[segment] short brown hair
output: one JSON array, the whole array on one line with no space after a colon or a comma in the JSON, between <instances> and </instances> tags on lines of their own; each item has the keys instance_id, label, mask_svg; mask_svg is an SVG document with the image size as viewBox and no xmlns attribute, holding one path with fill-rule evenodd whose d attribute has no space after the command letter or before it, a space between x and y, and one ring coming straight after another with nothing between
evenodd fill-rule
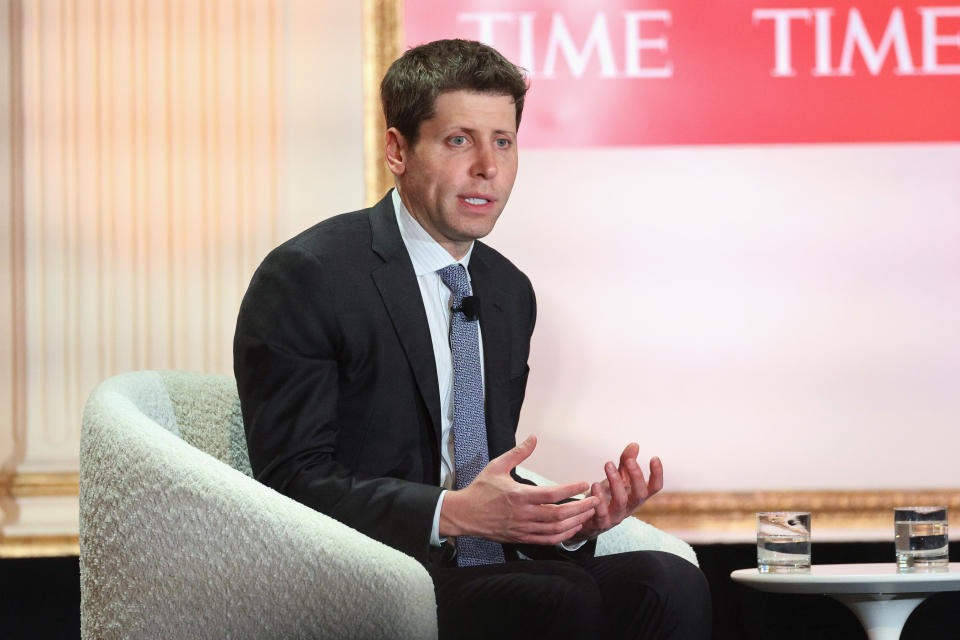
<instances>
[{"instance_id":1,"label":"short brown hair","mask_svg":"<svg viewBox=\"0 0 960 640\"><path fill-rule=\"evenodd\" d=\"M421 123L435 116L435 102L438 95L447 91L467 90L498 95L508 95L513 98L516 112L516 124L519 128L528 83L521 70L493 48L480 42L458 39L449 39L430 42L408 50L390 66L381 83L380 89L382 105L387 127L394 127L413 145L418 137Z\"/></svg>"}]
</instances>

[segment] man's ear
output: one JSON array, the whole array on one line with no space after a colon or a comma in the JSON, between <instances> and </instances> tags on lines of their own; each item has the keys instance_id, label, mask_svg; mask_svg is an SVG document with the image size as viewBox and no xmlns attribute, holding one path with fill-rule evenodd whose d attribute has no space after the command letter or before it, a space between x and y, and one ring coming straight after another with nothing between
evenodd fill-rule
<instances>
[{"instance_id":1,"label":"man's ear","mask_svg":"<svg viewBox=\"0 0 960 640\"><path fill-rule=\"evenodd\" d=\"M385 157L388 168L395 176L402 176L405 172L405 166L409 149L406 138L395 127L391 127L387 129L385 136Z\"/></svg>"}]
</instances>

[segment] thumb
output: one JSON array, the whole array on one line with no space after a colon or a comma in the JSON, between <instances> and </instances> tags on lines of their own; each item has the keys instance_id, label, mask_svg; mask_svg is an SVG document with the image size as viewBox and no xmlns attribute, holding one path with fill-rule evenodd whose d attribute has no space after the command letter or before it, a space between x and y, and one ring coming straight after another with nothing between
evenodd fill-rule
<instances>
[{"instance_id":1,"label":"thumb","mask_svg":"<svg viewBox=\"0 0 960 640\"><path fill-rule=\"evenodd\" d=\"M507 473L526 459L532 454L537 444L537 440L536 436L531 434L522 442L493 460L489 465L494 467L498 471Z\"/></svg>"}]
</instances>

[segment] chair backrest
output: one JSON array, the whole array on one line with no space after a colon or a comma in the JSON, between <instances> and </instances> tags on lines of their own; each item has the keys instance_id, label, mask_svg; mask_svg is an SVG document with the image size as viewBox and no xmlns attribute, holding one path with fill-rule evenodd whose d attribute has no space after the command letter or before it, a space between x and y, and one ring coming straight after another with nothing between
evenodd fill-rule
<instances>
[{"instance_id":1,"label":"chair backrest","mask_svg":"<svg viewBox=\"0 0 960 640\"><path fill-rule=\"evenodd\" d=\"M193 446L211 455L248 476L253 476L249 458L240 405L235 380L232 376L173 371L159 372L170 398L181 438Z\"/></svg>"},{"instance_id":2,"label":"chair backrest","mask_svg":"<svg viewBox=\"0 0 960 640\"><path fill-rule=\"evenodd\" d=\"M86 640L149 637L189 640L200 637L259 638L435 638L437 625L432 581L423 566L411 558L277 492L251 478L236 389L232 377L192 373L145 371L118 375L98 385L85 405L80 449L79 510L81 637Z\"/></svg>"},{"instance_id":3,"label":"chair backrest","mask_svg":"<svg viewBox=\"0 0 960 640\"><path fill-rule=\"evenodd\" d=\"M123 393L148 417L189 444L250 477L252 476L236 384L233 376L177 371L140 371L119 375L107 383L122 389Z\"/></svg>"}]
</instances>

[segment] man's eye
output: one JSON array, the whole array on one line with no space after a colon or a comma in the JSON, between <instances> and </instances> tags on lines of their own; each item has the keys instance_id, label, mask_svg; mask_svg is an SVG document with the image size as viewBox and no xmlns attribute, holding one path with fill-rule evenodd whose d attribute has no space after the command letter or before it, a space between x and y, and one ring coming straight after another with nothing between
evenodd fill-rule
<instances>
[{"instance_id":1,"label":"man's eye","mask_svg":"<svg viewBox=\"0 0 960 640\"><path fill-rule=\"evenodd\" d=\"M465 136L460 135L450 138L450 143L456 146L461 146L466 144L467 140Z\"/></svg>"},{"instance_id":2,"label":"man's eye","mask_svg":"<svg viewBox=\"0 0 960 640\"><path fill-rule=\"evenodd\" d=\"M497 139L495 143L499 148L508 148L510 145L510 140L509 140L505 138L500 138L502 139Z\"/></svg>"}]
</instances>

